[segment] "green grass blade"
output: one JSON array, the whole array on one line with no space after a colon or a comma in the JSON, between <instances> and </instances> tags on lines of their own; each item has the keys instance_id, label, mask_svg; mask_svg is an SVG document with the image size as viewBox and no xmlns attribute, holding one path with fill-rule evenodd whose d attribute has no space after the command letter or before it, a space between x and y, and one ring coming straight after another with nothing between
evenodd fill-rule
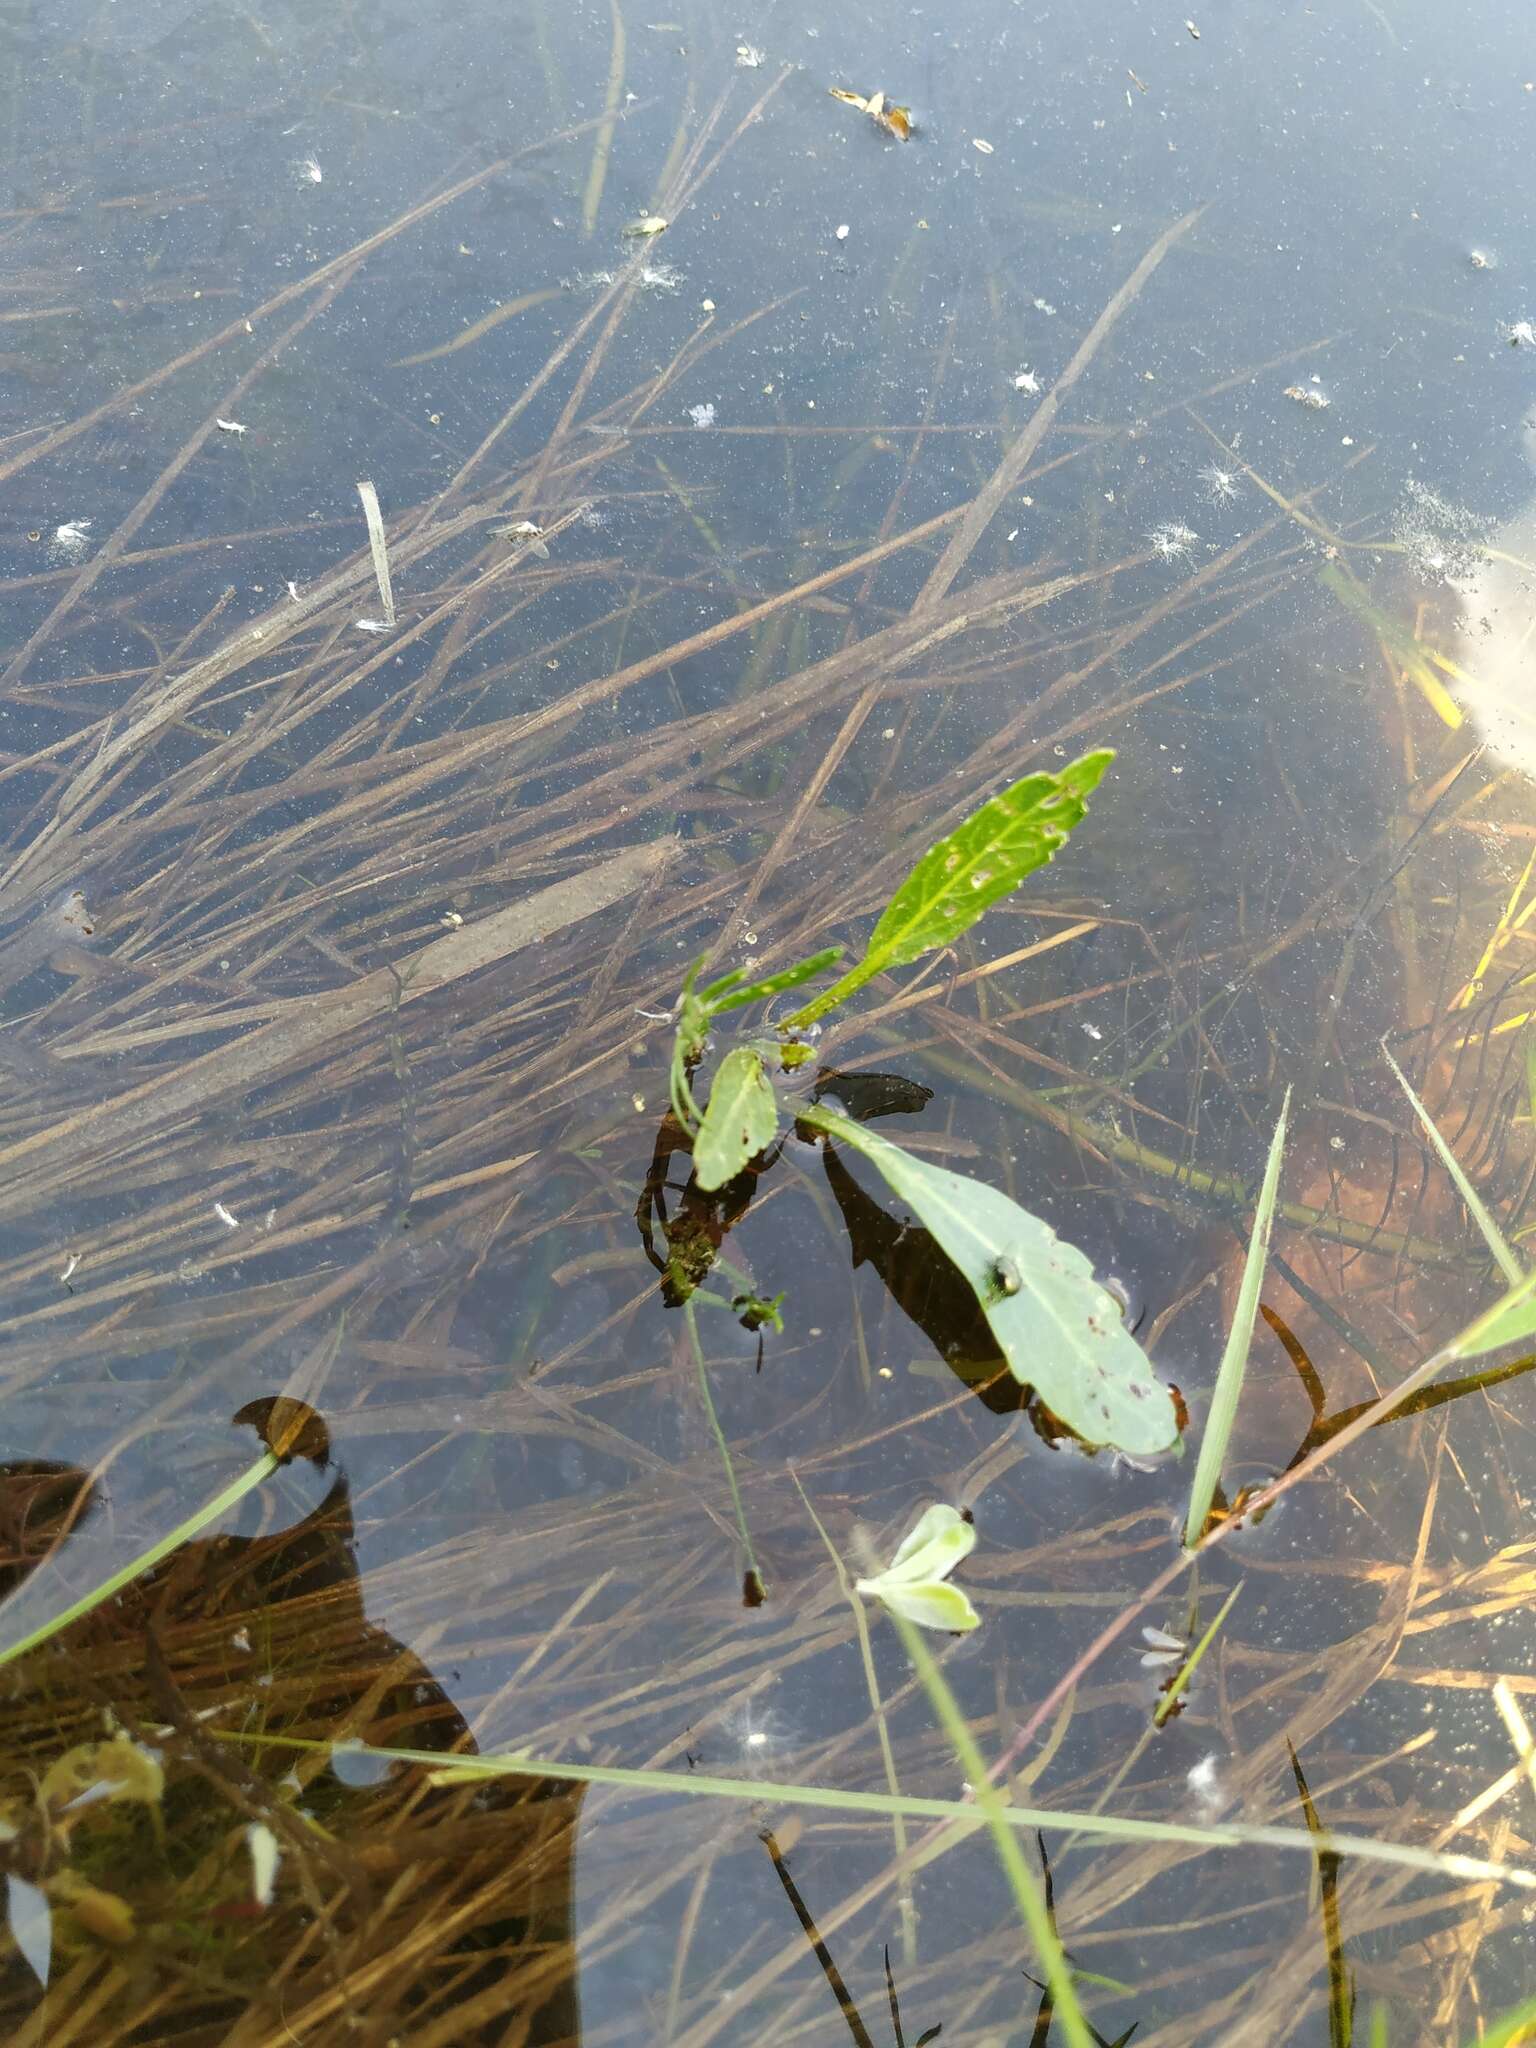
<instances>
[{"instance_id":1,"label":"green grass blade","mask_svg":"<svg viewBox=\"0 0 1536 2048\"><path fill-rule=\"evenodd\" d=\"M1430 1139L1492 1254L1511 1286L1517 1285L1525 1275L1523 1268L1425 1107L1383 1041L1382 1052Z\"/></svg>"},{"instance_id":2,"label":"green grass blade","mask_svg":"<svg viewBox=\"0 0 1536 2048\"><path fill-rule=\"evenodd\" d=\"M1233 1588L1212 1620L1190 1652L1161 1699L1153 1715L1153 1727L1159 1728L1163 1726L1180 1698L1192 1681L1201 1661L1208 1652L1242 1590L1245 1581L1239 1581Z\"/></svg>"},{"instance_id":3,"label":"green grass blade","mask_svg":"<svg viewBox=\"0 0 1536 2048\"><path fill-rule=\"evenodd\" d=\"M744 1045L726 1055L715 1075L704 1116L693 1146L693 1172L700 1188L710 1193L725 1185L773 1141L778 1125L778 1104L760 1052Z\"/></svg>"},{"instance_id":4,"label":"green grass blade","mask_svg":"<svg viewBox=\"0 0 1536 2048\"><path fill-rule=\"evenodd\" d=\"M246 1471L164 1537L118 1569L54 1617L0 1650L0 1667L13 1662L97 1608L188 1541L219 1520L235 1504L278 1469L280 1459L266 1451Z\"/></svg>"},{"instance_id":5,"label":"green grass blade","mask_svg":"<svg viewBox=\"0 0 1536 2048\"><path fill-rule=\"evenodd\" d=\"M1474 1357L1536 1334L1536 1271L1532 1271L1463 1330L1445 1349L1445 1360Z\"/></svg>"},{"instance_id":6,"label":"green grass blade","mask_svg":"<svg viewBox=\"0 0 1536 2048\"><path fill-rule=\"evenodd\" d=\"M1531 1998L1502 2016L1474 2039L1469 2038L1466 2048L1520 2048L1532 2028L1536 2028L1536 1998Z\"/></svg>"},{"instance_id":7,"label":"green grass blade","mask_svg":"<svg viewBox=\"0 0 1536 2048\"><path fill-rule=\"evenodd\" d=\"M990 1780L987 1767L956 1698L914 1624L888 1608L891 1619L944 1730L993 1839L995 1849L1049 1986L1054 2014L1070 2048L1094 2048L1094 2038L1079 2004L1072 1973L1045 1897L1028 1864L1006 1802Z\"/></svg>"},{"instance_id":8,"label":"green grass blade","mask_svg":"<svg viewBox=\"0 0 1536 2048\"><path fill-rule=\"evenodd\" d=\"M1243 1385L1266 1260L1282 1162L1290 1099L1288 1089L1271 1143L1256 1210L1233 1320L1225 1345L1195 1471L1184 1535L1185 1546L1194 1546L1205 1527L1223 1467Z\"/></svg>"},{"instance_id":9,"label":"green grass blade","mask_svg":"<svg viewBox=\"0 0 1536 2048\"><path fill-rule=\"evenodd\" d=\"M952 944L988 908L1052 858L1086 812L1086 802L1115 755L1103 748L1081 757L1057 773L1030 774L993 798L919 860L882 915L859 963L790 1020L796 1027L812 1023L884 970L912 962L933 949Z\"/></svg>"},{"instance_id":10,"label":"green grass blade","mask_svg":"<svg viewBox=\"0 0 1536 2048\"><path fill-rule=\"evenodd\" d=\"M452 1757L439 1751L351 1744L355 1754L422 1767L443 1783L461 1777L557 1779L604 1786L633 1795L722 1798L759 1807L774 1802L827 1812L930 1820L972 1833L985 1823L979 1808L967 1802L824 1787L762 1779L731 1779L704 1773L589 1764L516 1752ZM1181 1823L1008 1804L1002 1811L1012 1829L1070 1832L1122 1843L1183 1845L1199 1851L1268 1848L1314 1856L1313 1841L1305 1829L1239 1822ZM1536 1870L1461 1854L1349 1833L1332 1833L1329 1847L1341 1856L1470 1883L1502 1883L1536 1895ZM306 1753L330 1753L331 1741L253 1731L208 1729L211 1740Z\"/></svg>"}]
</instances>

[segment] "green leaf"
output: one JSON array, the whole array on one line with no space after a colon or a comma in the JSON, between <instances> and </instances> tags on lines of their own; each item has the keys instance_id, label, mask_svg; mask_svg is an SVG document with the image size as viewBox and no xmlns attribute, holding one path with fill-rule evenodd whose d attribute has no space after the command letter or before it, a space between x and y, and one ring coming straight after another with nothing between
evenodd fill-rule
<instances>
[{"instance_id":1,"label":"green leaf","mask_svg":"<svg viewBox=\"0 0 1536 2048\"><path fill-rule=\"evenodd\" d=\"M973 1290L1015 1379L1032 1387L1049 1410L1087 1443L1145 1456L1171 1447L1179 1435L1173 1401L1124 1323L1116 1300L1095 1280L1090 1261L1043 1222L988 1185L918 1160L879 1135L818 1104L801 1106L798 1118L863 1155L916 1214Z\"/></svg>"},{"instance_id":2,"label":"green leaf","mask_svg":"<svg viewBox=\"0 0 1536 2048\"><path fill-rule=\"evenodd\" d=\"M1197 1543L1208 1519L1235 1421L1245 1374L1265 1266L1283 1156L1290 1099L1288 1088L1270 1146L1232 1322L1225 1344L1192 1485L1184 1535L1186 1547Z\"/></svg>"},{"instance_id":3,"label":"green leaf","mask_svg":"<svg viewBox=\"0 0 1536 2048\"><path fill-rule=\"evenodd\" d=\"M831 965L841 956L841 946L831 946L779 972L744 986L736 986L741 980L741 969L723 977L700 992L700 998L712 1015L768 998L800 985Z\"/></svg>"},{"instance_id":4,"label":"green leaf","mask_svg":"<svg viewBox=\"0 0 1536 2048\"><path fill-rule=\"evenodd\" d=\"M983 912L1051 858L1086 812L1086 801L1114 757L1112 750L1103 749L1084 755L1059 772L1031 774L993 798L921 858L883 913L859 964L790 1020L797 1026L810 1023L847 998L876 974L911 962L935 948L952 944Z\"/></svg>"},{"instance_id":5,"label":"green leaf","mask_svg":"<svg viewBox=\"0 0 1536 2048\"><path fill-rule=\"evenodd\" d=\"M729 1182L747 1163L773 1141L778 1125L778 1105L760 1053L752 1047L738 1047L726 1056L717 1071L693 1152L694 1174L701 1189L712 1192Z\"/></svg>"},{"instance_id":6,"label":"green leaf","mask_svg":"<svg viewBox=\"0 0 1536 2048\"><path fill-rule=\"evenodd\" d=\"M1424 1105L1383 1041L1381 1051L1424 1127L1491 1253L1510 1286L1516 1286L1524 1276L1524 1270Z\"/></svg>"},{"instance_id":7,"label":"green leaf","mask_svg":"<svg viewBox=\"0 0 1536 2048\"><path fill-rule=\"evenodd\" d=\"M1448 1358L1471 1358L1536 1335L1536 1270L1525 1277L1457 1336L1446 1349Z\"/></svg>"}]
</instances>

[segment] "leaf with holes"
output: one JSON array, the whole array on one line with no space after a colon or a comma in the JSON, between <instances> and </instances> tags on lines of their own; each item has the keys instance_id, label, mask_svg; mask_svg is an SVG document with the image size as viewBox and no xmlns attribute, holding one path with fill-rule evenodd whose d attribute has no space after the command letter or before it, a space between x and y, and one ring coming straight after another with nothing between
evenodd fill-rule
<instances>
[{"instance_id":1,"label":"leaf with holes","mask_svg":"<svg viewBox=\"0 0 1536 2048\"><path fill-rule=\"evenodd\" d=\"M840 1003L879 972L910 963L930 951L953 943L984 911L1052 858L1085 814L1086 802L1114 757L1112 750L1103 749L1084 755L1058 772L1029 775L994 797L920 859L881 916L860 963L793 1017L794 1025L807 1025Z\"/></svg>"},{"instance_id":2,"label":"leaf with holes","mask_svg":"<svg viewBox=\"0 0 1536 2048\"><path fill-rule=\"evenodd\" d=\"M694 1175L701 1189L711 1192L725 1185L755 1156L771 1144L778 1127L778 1106L760 1051L750 1047L738 1047L726 1056L716 1073L702 1124L694 1144Z\"/></svg>"},{"instance_id":3,"label":"leaf with holes","mask_svg":"<svg viewBox=\"0 0 1536 2048\"><path fill-rule=\"evenodd\" d=\"M971 1287L1015 1379L1031 1387L1050 1412L1088 1444L1142 1456L1169 1449L1178 1439L1174 1401L1122 1319L1118 1303L1096 1279L1087 1257L1005 1195L987 1185L922 1161L875 1133L818 1104L801 1106L798 1118L863 1155L915 1214Z\"/></svg>"}]
</instances>

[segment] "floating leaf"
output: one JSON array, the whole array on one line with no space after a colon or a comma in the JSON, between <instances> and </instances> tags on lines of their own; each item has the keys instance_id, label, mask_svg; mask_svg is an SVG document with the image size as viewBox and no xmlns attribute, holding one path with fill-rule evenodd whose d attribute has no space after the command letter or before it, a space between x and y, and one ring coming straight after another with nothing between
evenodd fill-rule
<instances>
[{"instance_id":1,"label":"floating leaf","mask_svg":"<svg viewBox=\"0 0 1536 2048\"><path fill-rule=\"evenodd\" d=\"M854 1582L858 1593L881 1599L890 1609L920 1626L966 1633L979 1624L979 1617L965 1592L944 1582L975 1545L975 1528L950 1505L936 1504L927 1508L897 1550L884 1572Z\"/></svg>"},{"instance_id":2,"label":"floating leaf","mask_svg":"<svg viewBox=\"0 0 1536 2048\"><path fill-rule=\"evenodd\" d=\"M43 1987L48 1986L51 1964L52 1936L52 1912L47 1896L39 1887L13 1874L7 1874L7 1915L10 1931L20 1953Z\"/></svg>"},{"instance_id":3,"label":"floating leaf","mask_svg":"<svg viewBox=\"0 0 1536 2048\"><path fill-rule=\"evenodd\" d=\"M993 798L919 860L882 915L859 963L791 1020L796 1026L811 1023L884 970L909 963L936 948L952 944L988 908L1052 858L1086 812L1086 801L1114 757L1112 750L1102 749L1080 757L1058 773L1038 773L1024 778Z\"/></svg>"},{"instance_id":4,"label":"floating leaf","mask_svg":"<svg viewBox=\"0 0 1536 2048\"><path fill-rule=\"evenodd\" d=\"M720 1188L737 1175L748 1162L771 1143L778 1127L778 1107L761 1053L750 1047L738 1047L728 1054L716 1073L703 1121L694 1145L694 1175L700 1188L708 1192Z\"/></svg>"},{"instance_id":5,"label":"floating leaf","mask_svg":"<svg viewBox=\"0 0 1536 2048\"><path fill-rule=\"evenodd\" d=\"M1177 1440L1178 1426L1172 1398L1125 1325L1117 1302L1097 1281L1086 1256L1000 1192L984 1184L917 1159L877 1134L817 1104L800 1108L800 1119L863 1155L916 1214L968 1283L1016 1380L1031 1387L1052 1414L1089 1444L1143 1456L1167 1449Z\"/></svg>"}]
</instances>

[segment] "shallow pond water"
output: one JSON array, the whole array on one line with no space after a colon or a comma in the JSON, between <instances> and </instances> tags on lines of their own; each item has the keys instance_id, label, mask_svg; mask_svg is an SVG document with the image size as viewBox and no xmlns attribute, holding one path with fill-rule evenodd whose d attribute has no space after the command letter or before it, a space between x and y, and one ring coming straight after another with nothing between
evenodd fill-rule
<instances>
[{"instance_id":1,"label":"shallow pond water","mask_svg":"<svg viewBox=\"0 0 1536 2048\"><path fill-rule=\"evenodd\" d=\"M1536 1685L1527 1561L1534 1393L1517 1369L1351 1440L1132 1615L1177 1557L1194 1456L1134 1462L1049 1441L946 1264L864 1167L798 1136L717 1198L700 1194L667 1122L671 1010L690 962L771 971L823 944L859 945L915 856L1002 786L1102 745L1117 759L1066 849L947 951L878 979L816 1041L817 1063L919 1158L998 1186L1092 1257L1201 1439L1274 1119L1293 1096L1273 1256L1224 1479L1228 1504L1314 1449L1496 1298L1495 1267L1381 1052L1387 1042L1516 1251L1532 1225L1530 667L1536 287L1526 219L1536 60L1514 6L1022 7L581 8L97 0L6 15L0 267L0 1286L3 1584L2 1666L8 2038L37 2043L643 2043L1072 2040L985 1836L859 1798L961 1799L965 1774L889 1623L868 1606L869 1652L824 1540L861 1573L934 1501L973 1514L975 1633L931 1642L987 1765L1058 1820L1043 1836L1056 1921L1097 2039L1157 2045L1340 2040L1468 2041L1531 1989L1529 1808L1515 1716ZM782 1331L700 1311L704 1396L668 1252L783 1304ZM1141 1629L1193 1641L1237 1594L1177 1713ZM1352 1839L1321 1887L1293 1755L1320 1824ZM506 1775L441 1780L430 1758L531 1759ZM378 585L359 481L377 487L390 587ZM1084 1831L1115 1820L1167 1823L1182 1839Z\"/></svg>"}]
</instances>

